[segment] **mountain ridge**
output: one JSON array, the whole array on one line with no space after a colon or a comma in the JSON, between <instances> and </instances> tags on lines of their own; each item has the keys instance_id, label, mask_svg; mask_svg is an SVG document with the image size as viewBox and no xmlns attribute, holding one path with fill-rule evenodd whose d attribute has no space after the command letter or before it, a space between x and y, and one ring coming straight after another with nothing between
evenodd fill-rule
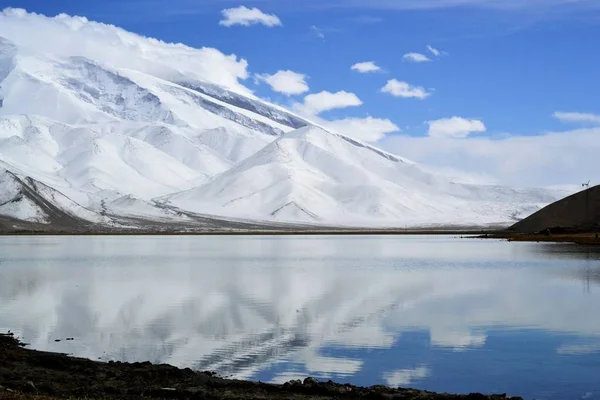
<instances>
[{"instance_id":1,"label":"mountain ridge","mask_svg":"<svg viewBox=\"0 0 600 400\"><path fill-rule=\"evenodd\" d=\"M484 224L495 224L501 222L496 216L498 211L484 214L485 202L479 205L479 212L461 209L461 204L479 195L492 206L499 202L513 201L510 197L516 197L516 203L504 208L523 214L535 208L526 202L527 198L539 195L538 203L552 199L551 191L506 189L503 194L502 187L456 184L425 172L417 165L392 156L371 147L317 127L305 127L285 134L250 157L215 177L204 185L162 199L180 208L194 210L204 208L217 215L228 209L225 214L234 216L251 215L254 219L268 219L289 210L299 221L316 223L324 220L337 225L352 225L358 222L368 226L375 224L386 226L389 222L404 221L411 224L456 225L463 219L467 221L486 217ZM447 203L442 202L440 196L446 196ZM500 196L495 203L493 196ZM370 218L363 218L368 213Z\"/></svg>"},{"instance_id":2,"label":"mountain ridge","mask_svg":"<svg viewBox=\"0 0 600 400\"><path fill-rule=\"evenodd\" d=\"M440 175L434 175L415 163L316 124L279 106L269 104L215 74L214 65L241 69L235 73L242 77L243 61L218 55L213 49L194 49L181 45L171 45L125 32L119 28L69 16L50 18L13 11L0 14L0 93L0 161L24 183L28 179L41 183L27 186L49 202L66 203L63 197L92 214L81 213L91 223L114 223L102 218L107 215L130 219L130 223L143 225L154 219L159 223L192 224L200 217L260 224L298 224L364 227L473 226L508 225L564 195L561 191L458 184ZM60 44L44 50L5 28L11 24L20 28L27 19L35 19L43 30L51 26L67 40L79 41L69 50ZM102 50L91 32L100 30L110 40L114 55ZM45 198L49 189L61 194ZM22 212L34 212L24 202ZM4 190L8 192L11 180L6 179Z\"/></svg>"}]
</instances>

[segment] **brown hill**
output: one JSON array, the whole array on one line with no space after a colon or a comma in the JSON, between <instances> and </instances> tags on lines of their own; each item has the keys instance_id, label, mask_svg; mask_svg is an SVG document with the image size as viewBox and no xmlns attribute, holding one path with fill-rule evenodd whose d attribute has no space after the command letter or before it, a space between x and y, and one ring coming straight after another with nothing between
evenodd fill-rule
<instances>
[{"instance_id":1,"label":"brown hill","mask_svg":"<svg viewBox=\"0 0 600 400\"><path fill-rule=\"evenodd\" d=\"M551 204L510 227L509 231L520 233L528 233L541 232L549 229L553 232L561 231L568 232L591 232L600 230L600 185L577 193Z\"/></svg>"}]
</instances>

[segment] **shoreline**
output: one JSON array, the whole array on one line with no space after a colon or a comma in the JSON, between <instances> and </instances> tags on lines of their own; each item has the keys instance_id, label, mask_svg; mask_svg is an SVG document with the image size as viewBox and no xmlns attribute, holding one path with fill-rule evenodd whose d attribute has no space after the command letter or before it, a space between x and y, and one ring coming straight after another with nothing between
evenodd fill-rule
<instances>
[{"instance_id":1,"label":"shoreline","mask_svg":"<svg viewBox=\"0 0 600 400\"><path fill-rule=\"evenodd\" d=\"M509 242L520 242L553 243L565 243L586 246L600 246L600 235L594 232L568 233L524 233L498 232L476 236L476 238L485 239L496 239L505 240Z\"/></svg>"},{"instance_id":2,"label":"shoreline","mask_svg":"<svg viewBox=\"0 0 600 400\"><path fill-rule=\"evenodd\" d=\"M324 229L322 230L260 230L238 231L129 231L84 231L80 232L74 231L24 231L0 232L0 236L288 236L292 235L303 236L324 236L329 235L333 236L338 235L354 236L367 235L395 235L399 236L420 235L471 235L494 234L499 232L496 230L426 230L407 230L385 229L379 230L367 229L363 230L359 229L354 229L332 230Z\"/></svg>"},{"instance_id":3,"label":"shoreline","mask_svg":"<svg viewBox=\"0 0 600 400\"><path fill-rule=\"evenodd\" d=\"M103 362L73 357L64 354L45 352L29 349L12 334L0 334L0 398L20 400L27 399L52 400L61 398L110 400L117 399L213 399L217 400L276 399L304 400L341 399L453 400L463 399L476 400L523 400L519 397L509 397L505 394L493 395L474 394L464 395L441 394L414 389L395 389L385 386L360 387L348 384L338 384L331 381L321 382L309 377L302 382L298 380L279 385L222 378L211 372L195 372L190 369L181 369L168 365L155 365L148 362L137 363Z\"/></svg>"},{"instance_id":4,"label":"shoreline","mask_svg":"<svg viewBox=\"0 0 600 400\"><path fill-rule=\"evenodd\" d=\"M510 242L563 243L569 243L586 246L600 246L600 233L584 231L556 233L547 232L527 233L519 233L506 230L469 228L459 229L451 226L446 229L399 229L395 228L369 229L346 228L288 229L267 229L231 230L192 230L188 231L170 230L117 230L99 231L91 230L82 231L74 230L30 230L0 231L0 237L33 236L164 236L300 236L456 236L462 239L489 239L502 240Z\"/></svg>"}]
</instances>

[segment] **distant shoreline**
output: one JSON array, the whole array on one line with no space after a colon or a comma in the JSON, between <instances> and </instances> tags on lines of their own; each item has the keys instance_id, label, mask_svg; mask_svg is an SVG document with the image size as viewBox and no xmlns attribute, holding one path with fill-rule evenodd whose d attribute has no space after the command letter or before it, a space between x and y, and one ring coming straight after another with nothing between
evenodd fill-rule
<instances>
[{"instance_id":1,"label":"distant shoreline","mask_svg":"<svg viewBox=\"0 0 600 400\"><path fill-rule=\"evenodd\" d=\"M497 233L489 234L482 236L478 236L478 238L487 239L502 239L511 242L534 242L557 243L569 243L588 246L600 246L600 234L593 232L567 233L548 234L540 233L531 233L533 234L521 233L499 232Z\"/></svg>"},{"instance_id":2,"label":"distant shoreline","mask_svg":"<svg viewBox=\"0 0 600 400\"><path fill-rule=\"evenodd\" d=\"M345 230L267 230L261 231L257 230L241 231L84 231L80 232L74 231L26 231L0 232L0 236L359 236L363 235L368 236L376 236L383 235L387 236L434 235L467 235L473 237L478 237L472 235L493 234L499 234L498 230L424 230L403 230L389 229L375 230L369 229L365 230L349 229Z\"/></svg>"},{"instance_id":3,"label":"distant shoreline","mask_svg":"<svg viewBox=\"0 0 600 400\"><path fill-rule=\"evenodd\" d=\"M39 230L0 231L0 237L33 236L133 236L277 236L458 236L464 239L487 239L504 240L510 242L534 242L557 243L571 243L581 245L591 246L600 245L600 234L593 232L559 233L554 234L542 233L516 233L505 230L491 229L476 229L472 228L458 229L454 228L440 229L329 229L310 229L257 230L208 230L174 231L126 230L105 231Z\"/></svg>"}]
</instances>

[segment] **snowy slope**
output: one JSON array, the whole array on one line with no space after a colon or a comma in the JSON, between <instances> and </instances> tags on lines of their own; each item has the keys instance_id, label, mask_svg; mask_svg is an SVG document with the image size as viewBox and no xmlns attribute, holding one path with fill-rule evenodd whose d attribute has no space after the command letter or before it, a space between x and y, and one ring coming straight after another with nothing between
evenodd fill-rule
<instances>
[{"instance_id":1,"label":"snowy slope","mask_svg":"<svg viewBox=\"0 0 600 400\"><path fill-rule=\"evenodd\" d=\"M170 196L164 199L176 207L214 214L270 220L333 223L343 225L454 225L503 223L514 219L519 215L529 213L556 197L555 192L536 189L520 190L499 187L456 184L424 171L419 166L345 137L316 127L305 127L284 135L254 155L200 187Z\"/></svg>"},{"instance_id":2,"label":"snowy slope","mask_svg":"<svg viewBox=\"0 0 600 400\"><path fill-rule=\"evenodd\" d=\"M6 216L20 220L32 222L46 222L47 215L41 210L29 199L23 196L21 192L22 185L13 175L6 170L0 169L0 188L3 188L0 192L0 215Z\"/></svg>"},{"instance_id":3,"label":"snowy slope","mask_svg":"<svg viewBox=\"0 0 600 400\"><path fill-rule=\"evenodd\" d=\"M101 205L105 212L109 212L114 216L141 218L149 220L160 221L183 222L190 221L190 218L168 209L161 208L130 195L127 195L110 201L104 200Z\"/></svg>"},{"instance_id":4,"label":"snowy slope","mask_svg":"<svg viewBox=\"0 0 600 400\"><path fill-rule=\"evenodd\" d=\"M66 192L86 207L97 193L111 191L117 196L131 195L144 201L163 195L193 187L254 153L278 136L303 122L280 110L248 97L225 89L219 94L217 86L203 83L197 79L186 82L190 88L178 85L159 77L128 69L114 69L98 61L79 56L59 57L16 45L6 38L0 38L0 159L28 175Z\"/></svg>"},{"instance_id":5,"label":"snowy slope","mask_svg":"<svg viewBox=\"0 0 600 400\"><path fill-rule=\"evenodd\" d=\"M259 99L239 82L249 77L246 61L209 48L195 49L179 44L170 44L132 34L116 27L92 22L84 18L62 15L52 18L11 9L0 13L0 166L7 170L0 181L0 215L36 222L53 222L47 207L66 215L98 223L108 215L178 222L187 219L181 211L243 219L365 226L481 225L513 222L562 196L563 192L454 184L446 178L429 173L415 163L320 128L293 113ZM157 205L156 201L170 203L168 209ZM22 197L23 189L36 195Z\"/></svg>"},{"instance_id":6,"label":"snowy slope","mask_svg":"<svg viewBox=\"0 0 600 400\"><path fill-rule=\"evenodd\" d=\"M110 225L112 220L82 207L61 193L42 183L29 178L22 177L6 169L0 167L0 203L0 215L25 221L46 224L58 221L63 222L89 222Z\"/></svg>"}]
</instances>

